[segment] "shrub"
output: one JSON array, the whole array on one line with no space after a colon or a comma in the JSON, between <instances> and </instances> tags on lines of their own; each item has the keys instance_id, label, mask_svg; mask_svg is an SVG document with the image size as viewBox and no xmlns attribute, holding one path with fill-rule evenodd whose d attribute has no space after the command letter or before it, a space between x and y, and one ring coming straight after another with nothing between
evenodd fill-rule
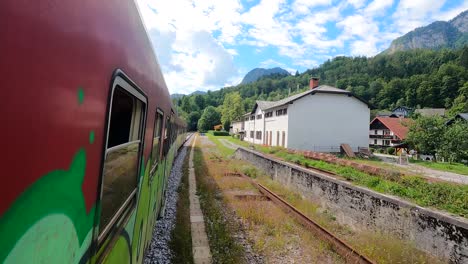
<instances>
[{"instance_id":1,"label":"shrub","mask_svg":"<svg viewBox=\"0 0 468 264\"><path fill-rule=\"evenodd\" d=\"M395 155L395 151L396 153L395 148L391 147L390 147L388 148L387 149L387 153L391 155Z\"/></svg>"},{"instance_id":2,"label":"shrub","mask_svg":"<svg viewBox=\"0 0 468 264\"><path fill-rule=\"evenodd\" d=\"M229 132L225 131L213 131L213 135L216 136L228 136L230 135Z\"/></svg>"}]
</instances>

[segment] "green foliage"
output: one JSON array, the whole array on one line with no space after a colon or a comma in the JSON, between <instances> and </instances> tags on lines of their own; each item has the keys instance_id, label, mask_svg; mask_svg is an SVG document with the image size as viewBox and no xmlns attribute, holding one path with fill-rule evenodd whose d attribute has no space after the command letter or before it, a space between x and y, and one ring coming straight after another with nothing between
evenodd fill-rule
<instances>
[{"instance_id":1,"label":"green foliage","mask_svg":"<svg viewBox=\"0 0 468 264\"><path fill-rule=\"evenodd\" d=\"M445 130L445 125L444 120L440 117L436 116L432 117L425 117L421 116L412 123L408 132L407 141L420 153L435 155L440 144L442 142Z\"/></svg>"},{"instance_id":2,"label":"green foliage","mask_svg":"<svg viewBox=\"0 0 468 264\"><path fill-rule=\"evenodd\" d=\"M439 156L443 157L446 161L451 162L459 162L463 160L468 160L468 123L465 121L457 121L447 127L445 132L439 145L437 152Z\"/></svg>"},{"instance_id":3,"label":"green foliage","mask_svg":"<svg viewBox=\"0 0 468 264\"><path fill-rule=\"evenodd\" d=\"M225 131L213 131L213 135L216 136L228 136L230 135L229 132Z\"/></svg>"},{"instance_id":4,"label":"green foliage","mask_svg":"<svg viewBox=\"0 0 468 264\"><path fill-rule=\"evenodd\" d=\"M224 99L224 101L221 107L221 120L224 125L226 122L231 123L232 121L239 120L242 116L244 113L244 107L242 101L242 99L239 93L240 92L234 92L227 94Z\"/></svg>"},{"instance_id":5,"label":"green foliage","mask_svg":"<svg viewBox=\"0 0 468 264\"><path fill-rule=\"evenodd\" d=\"M388 148L387 149L387 153L391 155L395 155L396 151L394 147L390 147Z\"/></svg>"},{"instance_id":6,"label":"green foliage","mask_svg":"<svg viewBox=\"0 0 468 264\"><path fill-rule=\"evenodd\" d=\"M200 118L200 113L196 111L192 111L188 116L187 121L188 129L189 131L193 131L197 130L197 127L198 121Z\"/></svg>"},{"instance_id":7,"label":"green foliage","mask_svg":"<svg viewBox=\"0 0 468 264\"><path fill-rule=\"evenodd\" d=\"M203 113L198 122L198 130L202 131L206 131L212 129L216 124L217 126L220 122L220 115L218 111L212 106L208 106L203 112Z\"/></svg>"}]
</instances>

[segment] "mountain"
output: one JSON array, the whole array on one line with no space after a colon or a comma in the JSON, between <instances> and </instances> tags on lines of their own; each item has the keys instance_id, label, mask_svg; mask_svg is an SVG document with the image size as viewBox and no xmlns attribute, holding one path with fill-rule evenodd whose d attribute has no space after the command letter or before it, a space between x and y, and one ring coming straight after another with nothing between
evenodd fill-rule
<instances>
[{"instance_id":1,"label":"mountain","mask_svg":"<svg viewBox=\"0 0 468 264\"><path fill-rule=\"evenodd\" d=\"M246 84L254 82L261 78L261 77L275 74L282 75L289 75L291 74L287 71L281 68L277 67L269 69L260 68L256 68L247 73L240 84Z\"/></svg>"},{"instance_id":2,"label":"mountain","mask_svg":"<svg viewBox=\"0 0 468 264\"><path fill-rule=\"evenodd\" d=\"M191 93L190 95L203 95L207 93L208 92L198 90L196 91Z\"/></svg>"},{"instance_id":3,"label":"mountain","mask_svg":"<svg viewBox=\"0 0 468 264\"><path fill-rule=\"evenodd\" d=\"M433 49L435 50L445 48L453 49L460 48L468 44L468 10L466 10L448 22L444 21L437 21L432 23L427 26L418 28L392 41L390 47L382 53L388 54L392 54L398 51L402 51L414 49Z\"/></svg>"},{"instance_id":4,"label":"mountain","mask_svg":"<svg viewBox=\"0 0 468 264\"><path fill-rule=\"evenodd\" d=\"M171 99L179 99L183 97L183 96L187 96L186 94L175 93L170 95ZM198 95L196 94L203 95L207 93L205 91L201 91L197 90L197 91L190 93L188 96L193 95Z\"/></svg>"},{"instance_id":5,"label":"mountain","mask_svg":"<svg viewBox=\"0 0 468 264\"><path fill-rule=\"evenodd\" d=\"M171 99L179 99L184 96L186 95L184 94L174 93L176 94L172 94L170 95Z\"/></svg>"}]
</instances>

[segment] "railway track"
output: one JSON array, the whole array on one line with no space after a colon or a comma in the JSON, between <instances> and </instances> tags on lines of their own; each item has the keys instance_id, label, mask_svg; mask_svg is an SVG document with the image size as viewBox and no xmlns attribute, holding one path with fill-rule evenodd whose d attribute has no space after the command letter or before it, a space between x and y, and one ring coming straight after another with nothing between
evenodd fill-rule
<instances>
[{"instance_id":1,"label":"railway track","mask_svg":"<svg viewBox=\"0 0 468 264\"><path fill-rule=\"evenodd\" d=\"M348 244L334 235L329 231L305 215L278 195L273 192L266 187L244 174L240 173L227 172L226 175L239 176L244 178L251 182L259 191L275 204L295 218L299 223L312 232L320 239L325 242L337 253L345 259L346 263L363 263L361 264L376 263L354 249Z\"/></svg>"}]
</instances>

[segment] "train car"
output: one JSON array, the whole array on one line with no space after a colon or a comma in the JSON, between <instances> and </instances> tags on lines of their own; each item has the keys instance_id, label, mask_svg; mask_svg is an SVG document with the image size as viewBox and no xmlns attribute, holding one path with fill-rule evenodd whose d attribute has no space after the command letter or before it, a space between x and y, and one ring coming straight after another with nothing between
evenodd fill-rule
<instances>
[{"instance_id":1,"label":"train car","mask_svg":"<svg viewBox=\"0 0 468 264\"><path fill-rule=\"evenodd\" d=\"M4 0L0 2L0 48L1 52L0 67L3 76L1 101L2 169L2 182L0 186L0 263L141 263L152 236L153 228L163 204L166 182L177 150L185 140L186 124L179 118L171 103L170 96L137 7L133 0L93 0L71 1L41 0L30 1Z\"/></svg>"}]
</instances>

